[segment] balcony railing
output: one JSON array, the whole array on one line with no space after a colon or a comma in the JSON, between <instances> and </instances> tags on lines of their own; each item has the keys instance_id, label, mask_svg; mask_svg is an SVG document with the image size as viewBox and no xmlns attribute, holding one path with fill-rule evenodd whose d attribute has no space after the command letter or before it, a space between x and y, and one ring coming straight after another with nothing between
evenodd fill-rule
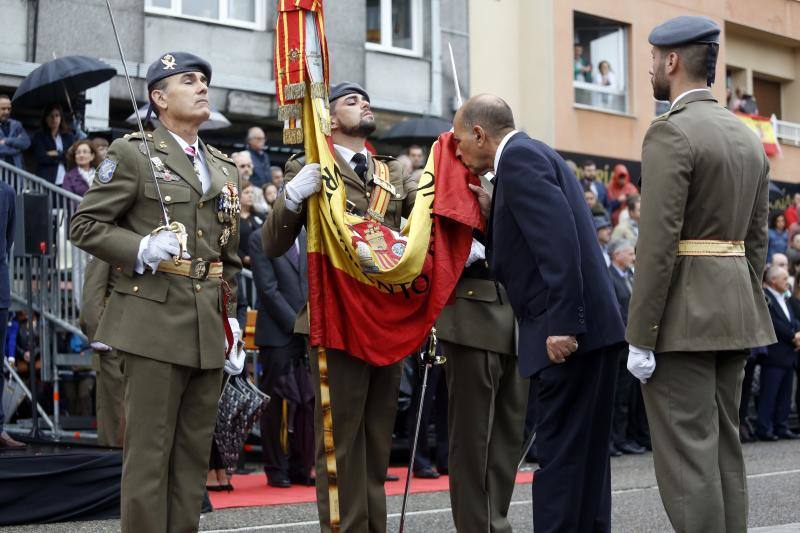
<instances>
[{"instance_id":1,"label":"balcony railing","mask_svg":"<svg viewBox=\"0 0 800 533\"><path fill-rule=\"evenodd\" d=\"M623 114L627 113L627 92L618 88L579 81L573 81L575 104L582 107L591 108Z\"/></svg>"},{"instance_id":2,"label":"balcony railing","mask_svg":"<svg viewBox=\"0 0 800 533\"><path fill-rule=\"evenodd\" d=\"M786 121L780 120L773 114L770 119L776 136L780 142L787 144L791 144L796 146L800 146L800 123Z\"/></svg>"}]
</instances>

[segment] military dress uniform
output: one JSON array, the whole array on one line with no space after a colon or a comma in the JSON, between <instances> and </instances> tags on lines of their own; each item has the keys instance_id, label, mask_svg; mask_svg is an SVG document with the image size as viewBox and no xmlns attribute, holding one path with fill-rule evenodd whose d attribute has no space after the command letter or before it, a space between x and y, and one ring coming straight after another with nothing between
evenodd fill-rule
<instances>
[{"instance_id":1,"label":"military dress uniform","mask_svg":"<svg viewBox=\"0 0 800 533\"><path fill-rule=\"evenodd\" d=\"M403 360L389 366L374 366L342 351L327 349L328 375L333 422L341 521L341 531L354 532L368 531L381 532L386 530L386 505L383 487L388 466ZM396 191L386 212L384 224L394 230L399 230L402 217L410 215L416 195L416 182L404 174L402 165L391 157L369 156L364 178L359 177L348 162L336 151L335 156L336 164L342 174L347 198L355 212L363 215L367 211L370 196L376 185L374 180L375 160L380 160L388 166L391 182ZM273 210L262 229L263 245L266 254L271 257L282 256L294 242L305 222L305 202L299 213L288 210L283 193L275 202ZM322 531L330 531L328 494L320 401L317 394L314 423L315 431L317 504ZM305 158L296 156L287 162L285 176L287 184L301 170ZM309 328L307 309L303 309L294 330L298 333L308 334ZM310 356L315 387L319 391L320 379L316 350L311 348Z\"/></svg>"},{"instance_id":2,"label":"military dress uniform","mask_svg":"<svg viewBox=\"0 0 800 533\"><path fill-rule=\"evenodd\" d=\"M492 279L485 261L480 260L466 268L455 289L454 302L443 309L436 323L437 333L446 359L445 368L448 394L449 478L453 519L457 530L466 532L475 531L508 532L512 530L507 518L523 442L523 434L530 381L522 378L517 367L514 314L504 289ZM491 191L491 184L482 177L483 186Z\"/></svg>"},{"instance_id":3,"label":"military dress uniform","mask_svg":"<svg viewBox=\"0 0 800 533\"><path fill-rule=\"evenodd\" d=\"M707 89L697 89L677 97L669 112L653 120L644 139L642 155L642 204L635 276L626 337L630 345L655 352L655 372L642 387L651 433L656 475L663 503L674 529L680 532L745 532L747 527L747 496L744 466L738 431L738 413L744 365L750 347L773 344L776 340L760 283L766 262L769 166L761 143L739 119L721 106ZM650 44L661 47L718 42L719 27L707 18L678 17L652 30Z\"/></svg>"},{"instance_id":4,"label":"military dress uniform","mask_svg":"<svg viewBox=\"0 0 800 533\"><path fill-rule=\"evenodd\" d=\"M72 221L70 234L73 243L112 266L112 289L95 338L119 351L125 358L125 433L123 455L121 530L126 533L197 531L225 358L225 316L236 317L236 276L242 265L237 255L238 235L228 207L238 202L238 171L226 154L197 140L202 154L197 164L207 166L209 185L204 192L199 172L173 135L162 125L144 138L136 132L114 142ZM161 208L143 142L149 145L162 198L171 219L185 225L190 260L160 262L157 272L137 273L137 258L141 239L163 223ZM210 81L210 65L190 54L166 54L148 70L148 86L152 85L150 71L167 67L167 75L200 70Z\"/></svg>"},{"instance_id":5,"label":"military dress uniform","mask_svg":"<svg viewBox=\"0 0 800 533\"><path fill-rule=\"evenodd\" d=\"M124 382L123 376L124 366L124 357L116 350L112 348L110 350L102 351L95 349L92 358L92 365L96 373L96 410L98 445L122 447L122 439L124 432L124 406L123 402ZM100 320L112 288L110 284L112 270L109 264L94 257L90 257L85 269L79 320L81 329L90 342L94 341Z\"/></svg>"}]
</instances>

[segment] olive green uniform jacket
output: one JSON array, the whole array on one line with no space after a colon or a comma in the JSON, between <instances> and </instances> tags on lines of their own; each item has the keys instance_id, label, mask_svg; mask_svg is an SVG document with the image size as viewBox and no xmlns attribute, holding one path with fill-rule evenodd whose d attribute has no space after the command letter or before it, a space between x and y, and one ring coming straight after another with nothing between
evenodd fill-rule
<instances>
[{"instance_id":1,"label":"olive green uniform jacket","mask_svg":"<svg viewBox=\"0 0 800 533\"><path fill-rule=\"evenodd\" d=\"M773 344L776 340L763 293L761 280L765 265L768 241L767 233L769 164L759 139L735 115L718 105L710 91L692 92L681 98L673 109L653 121L644 139L642 158L642 199L634 285L630 306L626 338L630 344L657 352L734 350ZM745 241L745 257L677 256L679 240L697 240Z\"/></svg>"},{"instance_id":2,"label":"olive green uniform jacket","mask_svg":"<svg viewBox=\"0 0 800 533\"><path fill-rule=\"evenodd\" d=\"M146 271L142 275L134 272L141 239L164 222L161 208L146 156L140 148L141 136L135 133L113 142L106 157L117 163L111 179L104 183L97 177L85 196L71 223L70 238L75 245L112 266L112 291L94 339L120 350L164 362L202 369L222 368L225 360L221 289L219 277L198 280L179 275ZM204 193L190 161L172 135L163 126L146 135L151 155L160 159L170 173L159 178L160 191L171 220L184 224L188 234L187 249L192 258L223 262L223 278L231 288L227 316L235 317L236 274L242 269L237 255L238 231L222 247L220 240L225 225L218 220L217 199L227 181L238 187L238 172L232 161L218 150L200 142L211 181L209 189Z\"/></svg>"}]
</instances>

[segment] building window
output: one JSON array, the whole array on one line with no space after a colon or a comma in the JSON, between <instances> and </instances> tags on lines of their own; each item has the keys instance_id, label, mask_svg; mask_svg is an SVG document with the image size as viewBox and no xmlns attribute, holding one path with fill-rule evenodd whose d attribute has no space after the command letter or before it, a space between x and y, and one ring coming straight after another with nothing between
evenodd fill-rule
<instances>
[{"instance_id":1,"label":"building window","mask_svg":"<svg viewBox=\"0 0 800 533\"><path fill-rule=\"evenodd\" d=\"M367 14L366 47L370 49L384 51L406 55L421 56L422 48L422 0L367 0L366 4Z\"/></svg>"},{"instance_id":2,"label":"building window","mask_svg":"<svg viewBox=\"0 0 800 533\"><path fill-rule=\"evenodd\" d=\"M145 0L145 12L153 14L166 15L256 30L264 30L266 22L265 0Z\"/></svg>"},{"instance_id":3,"label":"building window","mask_svg":"<svg viewBox=\"0 0 800 533\"><path fill-rule=\"evenodd\" d=\"M575 98L575 104L579 107L585 107L619 113L628 113L628 86L627 82L628 70L628 26L622 23L582 13L574 12L573 82Z\"/></svg>"}]
</instances>

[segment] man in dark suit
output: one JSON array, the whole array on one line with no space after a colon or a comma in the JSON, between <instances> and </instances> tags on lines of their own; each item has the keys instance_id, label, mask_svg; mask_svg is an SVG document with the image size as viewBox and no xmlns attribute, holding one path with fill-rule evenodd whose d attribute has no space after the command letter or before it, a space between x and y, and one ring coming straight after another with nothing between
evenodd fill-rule
<instances>
[{"instance_id":1,"label":"man in dark suit","mask_svg":"<svg viewBox=\"0 0 800 533\"><path fill-rule=\"evenodd\" d=\"M797 350L800 345L800 323L784 296L789 287L787 270L781 267L773 266L767 271L765 293L767 297L768 307L778 342L767 347L767 353L761 364L761 379L756 435L760 440L773 441L781 439L799 439L800 435L788 430L788 419L791 403L792 386L797 355Z\"/></svg>"},{"instance_id":2,"label":"man in dark suit","mask_svg":"<svg viewBox=\"0 0 800 533\"><path fill-rule=\"evenodd\" d=\"M306 303L308 295L307 261L306 256L306 233L303 229L284 255L273 258L267 257L263 250L260 232L254 232L250 238L250 245L253 276L258 296L258 309L255 332L255 344L259 346L259 356L262 368L261 390L272 398L261 420L261 434L266 476L271 487L289 488L292 482L313 486L309 473L315 457L305 457L290 443L291 453L284 452L281 445L281 426L283 415L283 398L277 386L283 377L289 375L297 365L302 364L306 351L304 335L294 333L296 318Z\"/></svg>"},{"instance_id":3,"label":"man in dark suit","mask_svg":"<svg viewBox=\"0 0 800 533\"><path fill-rule=\"evenodd\" d=\"M478 95L467 101L454 118L454 132L460 160L476 175L495 170L493 196L480 187L470 185L489 221L487 246L491 272L505 288L518 323L519 368L523 377L533 377L540 414L536 424L539 466L533 486L534 528L538 533L553 531L610 531L610 480L608 447L617 356L624 338L624 329L610 279L597 240L591 213L586 205L580 184L562 159L553 149L515 130L511 108L501 99L492 95Z\"/></svg>"},{"instance_id":4,"label":"man in dark suit","mask_svg":"<svg viewBox=\"0 0 800 533\"><path fill-rule=\"evenodd\" d=\"M646 448L628 438L628 427L633 399L640 394L638 387L634 387L636 380L627 370L627 346L623 345L617 364L617 380L614 395L614 408L612 418L612 428L609 449L610 455L616 457L625 454L640 454L645 452ZM611 257L611 263L608 269L611 277L623 322L627 325L628 317L628 308L632 292L633 274L632 266L635 260L635 251L633 242L625 240L611 241L608 252Z\"/></svg>"}]
</instances>

